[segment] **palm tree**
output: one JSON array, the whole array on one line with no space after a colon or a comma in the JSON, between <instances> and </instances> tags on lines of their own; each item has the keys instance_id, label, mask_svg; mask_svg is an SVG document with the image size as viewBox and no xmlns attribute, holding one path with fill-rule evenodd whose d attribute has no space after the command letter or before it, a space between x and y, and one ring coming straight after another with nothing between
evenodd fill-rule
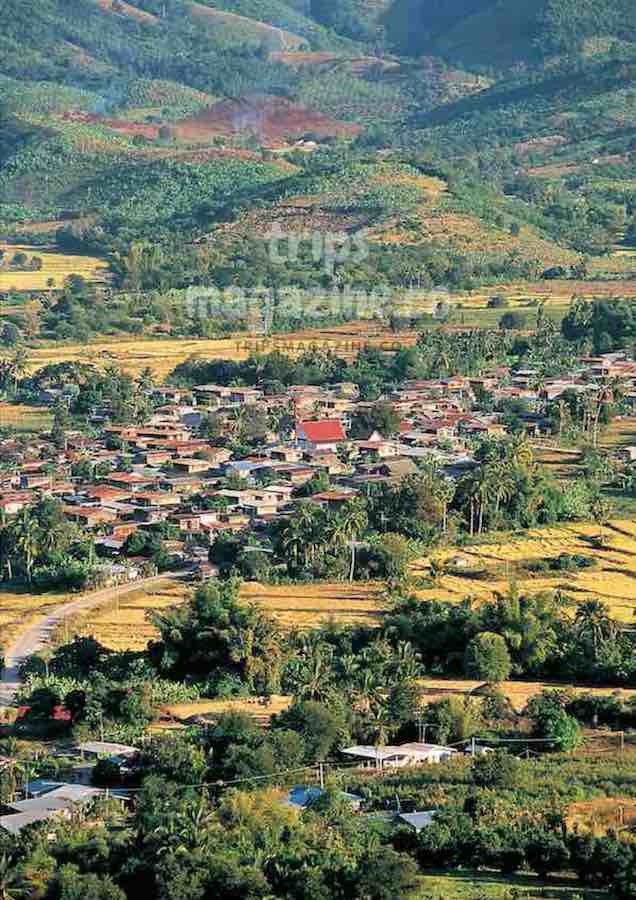
<instances>
[{"instance_id":1,"label":"palm tree","mask_svg":"<svg viewBox=\"0 0 636 900\"><path fill-rule=\"evenodd\" d=\"M26 508L18 514L13 527L14 533L15 547L20 554L22 565L26 574L28 582L32 582L32 569L40 548L40 529L36 521Z\"/></svg>"},{"instance_id":2,"label":"palm tree","mask_svg":"<svg viewBox=\"0 0 636 900\"><path fill-rule=\"evenodd\" d=\"M359 498L358 497L345 505L338 515L339 520L338 533L342 535L345 541L349 544L351 551L351 563L350 567L349 580L353 582L355 572L356 550L357 537L365 530L368 524L368 517L365 502Z\"/></svg>"},{"instance_id":3,"label":"palm tree","mask_svg":"<svg viewBox=\"0 0 636 900\"><path fill-rule=\"evenodd\" d=\"M600 646L603 641L616 639L617 627L610 615L608 607L599 600L588 600L578 606L575 617L575 628L577 636L581 641L591 642L596 658Z\"/></svg>"}]
</instances>

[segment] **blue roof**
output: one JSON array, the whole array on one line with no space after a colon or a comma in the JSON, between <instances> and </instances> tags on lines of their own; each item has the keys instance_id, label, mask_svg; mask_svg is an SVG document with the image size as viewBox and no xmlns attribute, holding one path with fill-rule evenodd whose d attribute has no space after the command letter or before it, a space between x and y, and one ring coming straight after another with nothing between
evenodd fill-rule
<instances>
[{"instance_id":1,"label":"blue roof","mask_svg":"<svg viewBox=\"0 0 636 900\"><path fill-rule=\"evenodd\" d=\"M287 801L290 805L304 809L325 793L322 789L317 787L298 786L290 790Z\"/></svg>"},{"instance_id":2,"label":"blue roof","mask_svg":"<svg viewBox=\"0 0 636 900\"><path fill-rule=\"evenodd\" d=\"M31 781L24 787L23 792L29 795L29 797L37 797L42 796L59 787L62 786L62 782L45 779L36 779Z\"/></svg>"}]
</instances>

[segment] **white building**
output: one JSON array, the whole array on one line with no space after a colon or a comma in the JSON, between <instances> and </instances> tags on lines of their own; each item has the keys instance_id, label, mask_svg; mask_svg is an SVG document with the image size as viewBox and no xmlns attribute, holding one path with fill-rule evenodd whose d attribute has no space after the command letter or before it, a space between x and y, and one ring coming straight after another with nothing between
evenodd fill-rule
<instances>
[{"instance_id":1,"label":"white building","mask_svg":"<svg viewBox=\"0 0 636 900\"><path fill-rule=\"evenodd\" d=\"M340 751L346 755L362 760L362 766L378 769L403 767L429 763L437 763L446 761L458 753L455 749L440 745L426 743L414 742L396 746L375 747L362 745L346 748Z\"/></svg>"}]
</instances>

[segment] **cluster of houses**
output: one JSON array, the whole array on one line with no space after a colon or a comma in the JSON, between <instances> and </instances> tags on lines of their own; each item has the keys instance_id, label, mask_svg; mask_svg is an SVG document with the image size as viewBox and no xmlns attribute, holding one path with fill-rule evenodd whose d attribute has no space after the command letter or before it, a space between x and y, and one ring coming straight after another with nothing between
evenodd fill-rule
<instances>
[{"instance_id":1,"label":"cluster of houses","mask_svg":"<svg viewBox=\"0 0 636 900\"><path fill-rule=\"evenodd\" d=\"M350 435L353 418L374 404L361 401L356 384L335 384L327 387L298 385L272 397L258 388L205 384L188 391L165 386L154 390L154 412L143 425L109 425L107 410L96 410L93 417L99 436L94 438L68 431L62 449L45 434L26 443L14 438L0 441L0 515L12 516L44 494L60 499L67 517L92 535L110 578L137 577L142 560L121 557L129 535L170 525L178 537L166 549L203 576L214 575L205 550L220 532L257 528L293 511L299 488L322 473L329 476L331 488L312 494L313 502L334 508L378 483L393 483L418 471L418 460L433 457L447 476L458 477L476 464L471 449L476 437L505 435L506 426L500 413L480 411L478 398L487 394L495 408L506 399L524 399L523 426L530 436L540 436L546 427L545 405L566 393L596 391L610 379L620 379L627 402L636 402L636 364L620 353L601 357L582 359L569 378L541 380L535 371L498 368L477 378L462 377L409 381L385 396L401 419L397 433L388 436L375 432L353 439ZM276 411L287 410L293 428L277 432L275 424L255 449L237 459L223 439L210 440L201 427L212 412L227 428L227 436L241 412L255 408L268 412L274 424ZM59 402L63 389L43 389L40 402L53 406Z\"/></svg>"}]
</instances>

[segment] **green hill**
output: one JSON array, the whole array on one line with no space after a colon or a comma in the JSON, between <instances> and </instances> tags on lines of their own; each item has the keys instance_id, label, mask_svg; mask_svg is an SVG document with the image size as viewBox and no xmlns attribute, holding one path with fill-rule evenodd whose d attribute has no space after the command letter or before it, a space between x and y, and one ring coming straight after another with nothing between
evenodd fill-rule
<instances>
[{"instance_id":1,"label":"green hill","mask_svg":"<svg viewBox=\"0 0 636 900\"><path fill-rule=\"evenodd\" d=\"M629 0L532 0L527 4L505 0L295 0L4 0L0 50L0 237L49 242L57 232L60 245L111 257L122 284L128 283L123 261L138 244L151 243L163 252L160 272L150 267L138 281L152 288L182 287L196 280L306 284L327 277L307 258L287 273L248 260L263 259L263 233L275 223L309 231L372 229L373 253L357 273L344 265L339 277L400 286L418 268L418 282L471 286L513 278L536 278L554 266L616 280L634 275L634 256L619 252L636 232L636 5Z\"/></svg>"}]
</instances>

